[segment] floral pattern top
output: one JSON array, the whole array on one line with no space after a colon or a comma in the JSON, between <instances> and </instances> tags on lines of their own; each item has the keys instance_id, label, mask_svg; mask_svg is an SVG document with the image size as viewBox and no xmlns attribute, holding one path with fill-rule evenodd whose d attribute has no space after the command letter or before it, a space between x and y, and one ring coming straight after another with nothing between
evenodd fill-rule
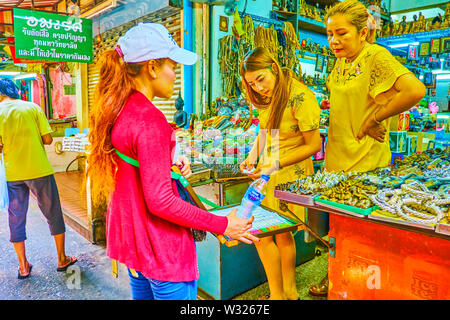
<instances>
[{"instance_id":1,"label":"floral pattern top","mask_svg":"<svg viewBox=\"0 0 450 320\"><path fill-rule=\"evenodd\" d=\"M320 117L320 109L313 92L297 80L293 79L291 85L290 97L283 114L279 131L268 132L266 142L265 148L258 165L267 164L277 159L281 159L290 152L295 152L298 147L305 144L305 140L303 136L303 132L319 129ZM275 186L279 184L294 181L314 173L312 159L309 158L301 162L284 167L276 173L272 174L267 186L268 190L267 194L262 203L264 205L276 211L280 211L278 199L274 197ZM270 107L268 108L259 110L260 130L264 130L267 126L270 114ZM289 205L289 209L295 213L297 217L304 218L304 209L296 205ZM278 136L278 144L276 141L275 136Z\"/></svg>"},{"instance_id":2,"label":"floral pattern top","mask_svg":"<svg viewBox=\"0 0 450 320\"><path fill-rule=\"evenodd\" d=\"M327 86L330 92L330 109L328 139L325 154L325 168L329 171L352 171L365 172L380 167L389 165L391 156L389 144L389 134L386 134L385 141L381 143L366 135L360 142L356 137L365 118L372 116L375 111L388 103L385 95L379 95L392 88L396 80L401 76L410 72L407 68L400 64L390 53L387 49L375 44L367 44L352 63L347 64L344 58L338 59L334 68L327 79ZM386 119L383 123L389 131L390 119Z\"/></svg>"}]
</instances>

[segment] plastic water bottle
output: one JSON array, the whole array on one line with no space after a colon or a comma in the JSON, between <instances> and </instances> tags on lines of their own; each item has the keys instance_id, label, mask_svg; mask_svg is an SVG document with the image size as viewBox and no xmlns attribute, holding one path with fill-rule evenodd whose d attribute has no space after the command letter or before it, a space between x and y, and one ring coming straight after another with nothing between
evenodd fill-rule
<instances>
[{"instance_id":1,"label":"plastic water bottle","mask_svg":"<svg viewBox=\"0 0 450 320\"><path fill-rule=\"evenodd\" d=\"M238 209L237 216L243 219L247 219L251 217L254 209L260 205L266 194L267 189L266 185L270 178L268 175L261 175L261 178L257 179L250 185L245 194Z\"/></svg>"}]
</instances>

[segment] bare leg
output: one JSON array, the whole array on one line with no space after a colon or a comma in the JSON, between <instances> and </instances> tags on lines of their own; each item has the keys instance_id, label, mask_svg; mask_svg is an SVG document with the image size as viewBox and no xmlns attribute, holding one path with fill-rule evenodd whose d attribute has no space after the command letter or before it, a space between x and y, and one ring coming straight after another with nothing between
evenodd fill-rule
<instances>
[{"instance_id":1,"label":"bare leg","mask_svg":"<svg viewBox=\"0 0 450 320\"><path fill-rule=\"evenodd\" d=\"M283 289L283 284L281 263L281 259L279 250L272 237L261 238L261 240L258 244L254 243L264 268L267 276L270 293L270 300L286 300Z\"/></svg>"},{"instance_id":2,"label":"bare leg","mask_svg":"<svg viewBox=\"0 0 450 320\"><path fill-rule=\"evenodd\" d=\"M62 266L69 262L69 260L70 258L65 255L65 233L60 233L62 234L54 235L54 239L56 247L58 258L58 266Z\"/></svg>"},{"instance_id":3,"label":"bare leg","mask_svg":"<svg viewBox=\"0 0 450 320\"><path fill-rule=\"evenodd\" d=\"M287 299L292 300L297 300L299 296L297 291L295 277L296 250L294 238L291 232L284 232L286 233L276 234L276 241L280 254L281 260L282 276L284 293Z\"/></svg>"},{"instance_id":4,"label":"bare leg","mask_svg":"<svg viewBox=\"0 0 450 320\"><path fill-rule=\"evenodd\" d=\"M19 242L13 242L13 245L17 255L19 262L19 270L21 275L25 275L28 274L29 270L29 264L26 257L25 248L25 243L26 242L23 241Z\"/></svg>"}]
</instances>

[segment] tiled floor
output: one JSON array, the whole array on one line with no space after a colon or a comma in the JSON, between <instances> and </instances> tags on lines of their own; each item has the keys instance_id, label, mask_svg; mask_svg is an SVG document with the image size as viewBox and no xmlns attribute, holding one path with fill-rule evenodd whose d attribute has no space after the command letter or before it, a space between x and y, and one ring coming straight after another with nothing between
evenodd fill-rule
<instances>
[{"instance_id":1,"label":"tiled floor","mask_svg":"<svg viewBox=\"0 0 450 320\"><path fill-rule=\"evenodd\" d=\"M79 233L86 237L89 233L88 220L87 216L86 193L84 179L84 173L77 171L70 171L68 172L59 172L55 173L55 179L57 183L61 204L65 217L66 222Z\"/></svg>"}]
</instances>

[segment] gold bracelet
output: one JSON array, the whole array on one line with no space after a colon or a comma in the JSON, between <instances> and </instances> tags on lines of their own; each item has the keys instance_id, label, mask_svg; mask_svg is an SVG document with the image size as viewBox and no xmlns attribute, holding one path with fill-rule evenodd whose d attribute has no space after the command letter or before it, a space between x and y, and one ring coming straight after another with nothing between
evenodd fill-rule
<instances>
[{"instance_id":1,"label":"gold bracelet","mask_svg":"<svg viewBox=\"0 0 450 320\"><path fill-rule=\"evenodd\" d=\"M276 164L278 168L278 170L281 170L282 168L279 160L276 160Z\"/></svg>"},{"instance_id":2,"label":"gold bracelet","mask_svg":"<svg viewBox=\"0 0 450 320\"><path fill-rule=\"evenodd\" d=\"M375 122L377 125L381 124L381 121L378 121L376 117L376 113L378 112L375 112L373 118Z\"/></svg>"}]
</instances>

